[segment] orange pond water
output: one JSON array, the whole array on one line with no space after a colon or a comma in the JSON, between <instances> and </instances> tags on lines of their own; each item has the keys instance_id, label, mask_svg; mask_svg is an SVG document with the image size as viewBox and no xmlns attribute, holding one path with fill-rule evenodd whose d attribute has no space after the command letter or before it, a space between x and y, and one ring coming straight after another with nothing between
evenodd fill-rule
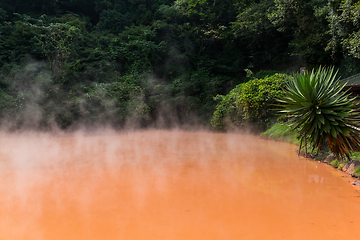
<instances>
[{"instance_id":1,"label":"orange pond water","mask_svg":"<svg viewBox=\"0 0 360 240\"><path fill-rule=\"evenodd\" d=\"M91 240L95 239L108 240L149 240L188 239L192 240L233 239L360 239L360 195L341 173L323 164L299 158L293 150L294 145L263 140L249 135L208 133L204 132L150 131L97 135L50 136L38 134L0 135L0 239L9 240L26 239L43 240Z\"/></svg>"}]
</instances>

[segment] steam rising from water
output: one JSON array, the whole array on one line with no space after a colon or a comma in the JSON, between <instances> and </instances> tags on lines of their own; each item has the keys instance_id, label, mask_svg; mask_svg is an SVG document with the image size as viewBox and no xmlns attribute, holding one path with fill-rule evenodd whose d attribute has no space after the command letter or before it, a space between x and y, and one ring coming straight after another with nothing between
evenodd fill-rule
<instances>
[{"instance_id":1,"label":"steam rising from water","mask_svg":"<svg viewBox=\"0 0 360 240\"><path fill-rule=\"evenodd\" d=\"M115 133L110 131L94 134L78 133L53 135L40 133L3 134L0 138L0 239L183 239L304 239L309 236L319 239L336 239L348 232L347 240L354 236L360 224L357 217L360 212L358 194L332 170L313 162L308 162L297 157L289 144L269 142L249 135L233 134L219 134L200 131L195 132L148 130L142 131ZM343 206L340 211L331 206ZM318 182L311 179L323 179Z\"/></svg>"},{"instance_id":2,"label":"steam rising from water","mask_svg":"<svg viewBox=\"0 0 360 240\"><path fill-rule=\"evenodd\" d=\"M90 129L108 127L119 129L139 129L144 127L165 128L183 126L199 126L200 122L195 110L190 108L191 103L186 100L188 96L182 96L182 92L173 96L168 82L157 78L151 75L137 76L130 75L125 77L109 75L109 79L89 80L90 76L83 76L75 80L68 76L60 79L53 76L49 67L44 63L29 59L21 66L16 66L3 76L0 81L0 129L4 131L34 130L39 131L59 131L59 129L73 131L86 128Z\"/></svg>"}]
</instances>

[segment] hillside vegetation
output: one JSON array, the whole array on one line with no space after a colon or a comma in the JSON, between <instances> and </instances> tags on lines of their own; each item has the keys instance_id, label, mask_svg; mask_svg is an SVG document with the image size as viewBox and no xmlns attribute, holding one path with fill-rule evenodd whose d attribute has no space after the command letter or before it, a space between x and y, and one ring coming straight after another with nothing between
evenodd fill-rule
<instances>
[{"instance_id":1,"label":"hillside vegetation","mask_svg":"<svg viewBox=\"0 0 360 240\"><path fill-rule=\"evenodd\" d=\"M319 65L333 65L340 69L339 76L346 77L360 72L359 2L347 1L299 1L267 0L253 1L225 0L221 1L209 0L75 0L71 1L15 0L0 0L0 123L12 129L25 128L47 128L58 127L66 129L82 125L107 124L117 128L154 126L169 127L177 125L200 124L210 125L210 119L216 128L222 128L224 119L229 119L235 125L241 125L247 122L260 123L265 128L274 117L266 105L257 105L257 98L267 98L278 91L280 75L272 75L276 72L297 71L304 66L310 69ZM251 102L246 95L241 98L250 104L243 106L251 110L247 113L242 109L236 109L236 102L230 95L242 92L241 88L250 88L249 79L255 85ZM268 75L247 77L245 68L257 73L261 70L275 70ZM256 91L270 85L269 92ZM234 119L233 111L242 111Z\"/></svg>"}]
</instances>

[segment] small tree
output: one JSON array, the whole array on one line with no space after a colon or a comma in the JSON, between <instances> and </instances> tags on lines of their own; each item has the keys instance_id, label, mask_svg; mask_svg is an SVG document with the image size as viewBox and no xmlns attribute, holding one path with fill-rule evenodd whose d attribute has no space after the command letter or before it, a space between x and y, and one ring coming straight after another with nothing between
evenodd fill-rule
<instances>
[{"instance_id":1,"label":"small tree","mask_svg":"<svg viewBox=\"0 0 360 240\"><path fill-rule=\"evenodd\" d=\"M334 73L334 68L319 68L317 71L305 72L301 74L295 74L291 80L287 83L282 96L278 100L282 109L279 111L290 119L287 124L297 131L301 140L299 151L300 152L302 144L308 138L314 149L320 149L327 140L327 142L331 150L339 159L346 156L349 160L349 153L360 149L360 130L359 126L360 114L356 109L355 98L350 98L347 90L344 90L346 83L341 83L336 77L336 73Z\"/></svg>"}]
</instances>

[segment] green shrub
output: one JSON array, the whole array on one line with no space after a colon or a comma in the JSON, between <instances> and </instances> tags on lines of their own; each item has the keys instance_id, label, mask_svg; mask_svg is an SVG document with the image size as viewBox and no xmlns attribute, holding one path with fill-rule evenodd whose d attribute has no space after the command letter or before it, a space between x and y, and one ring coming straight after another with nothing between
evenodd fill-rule
<instances>
[{"instance_id":1,"label":"green shrub","mask_svg":"<svg viewBox=\"0 0 360 240\"><path fill-rule=\"evenodd\" d=\"M360 152L352 152L354 153L350 153L352 154L350 155L352 160L360 161Z\"/></svg>"},{"instance_id":2,"label":"green shrub","mask_svg":"<svg viewBox=\"0 0 360 240\"><path fill-rule=\"evenodd\" d=\"M337 159L334 160L330 162L331 163L329 164L335 168L338 168L340 164L339 160Z\"/></svg>"},{"instance_id":3,"label":"green shrub","mask_svg":"<svg viewBox=\"0 0 360 240\"><path fill-rule=\"evenodd\" d=\"M355 167L354 172L352 174L353 177L359 177L360 175L360 167Z\"/></svg>"},{"instance_id":4,"label":"green shrub","mask_svg":"<svg viewBox=\"0 0 360 240\"><path fill-rule=\"evenodd\" d=\"M212 126L216 129L225 129L232 125L237 126L243 126L247 124L257 124L257 129L265 130L270 125L271 121L276 119L274 110L272 110L272 105L277 97L281 94L285 82L289 80L290 76L278 73L271 76L260 79L254 79L238 85L225 96L217 95L214 99L220 102L217 105L211 121Z\"/></svg>"}]
</instances>

